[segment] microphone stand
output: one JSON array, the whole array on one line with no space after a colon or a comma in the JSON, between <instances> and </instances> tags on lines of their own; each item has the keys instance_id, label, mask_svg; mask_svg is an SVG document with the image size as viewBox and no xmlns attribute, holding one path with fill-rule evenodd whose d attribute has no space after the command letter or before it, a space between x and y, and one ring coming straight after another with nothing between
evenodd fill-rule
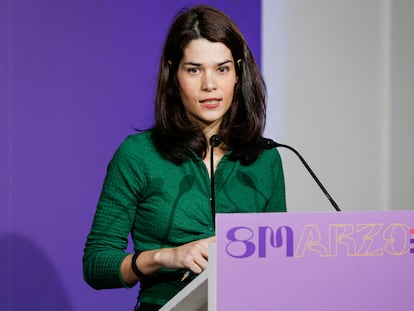
<instances>
[{"instance_id":1,"label":"microphone stand","mask_svg":"<svg viewBox=\"0 0 414 311\"><path fill-rule=\"evenodd\" d=\"M210 137L210 188L211 192L210 197L210 201L212 213L213 222L214 228L215 226L215 216L216 212L215 201L214 171L214 148L220 145L221 141L221 137L218 135L214 135Z\"/></svg>"},{"instance_id":2,"label":"microphone stand","mask_svg":"<svg viewBox=\"0 0 414 311\"><path fill-rule=\"evenodd\" d=\"M318 185L326 196L336 211L340 212L341 210L337 204L330 195L326 189L323 185L319 180L316 175L304 159L297 150L296 150L292 147L291 146L278 143L270 139L261 137L263 138L259 138L259 139L257 143L261 148L266 149L270 149L279 147L286 148L294 152L308 171Z\"/></svg>"}]
</instances>

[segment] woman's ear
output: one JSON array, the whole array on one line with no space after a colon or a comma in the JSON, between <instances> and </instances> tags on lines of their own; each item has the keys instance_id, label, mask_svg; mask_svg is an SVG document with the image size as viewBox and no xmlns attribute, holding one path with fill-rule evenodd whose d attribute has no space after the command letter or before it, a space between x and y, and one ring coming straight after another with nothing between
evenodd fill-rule
<instances>
[{"instance_id":1,"label":"woman's ear","mask_svg":"<svg viewBox=\"0 0 414 311\"><path fill-rule=\"evenodd\" d=\"M241 66L242 60L240 59L238 59L236 63L237 64L237 68L238 70L236 71L240 73L241 71ZM236 83L237 83L239 79L239 75L237 75L236 78Z\"/></svg>"}]
</instances>

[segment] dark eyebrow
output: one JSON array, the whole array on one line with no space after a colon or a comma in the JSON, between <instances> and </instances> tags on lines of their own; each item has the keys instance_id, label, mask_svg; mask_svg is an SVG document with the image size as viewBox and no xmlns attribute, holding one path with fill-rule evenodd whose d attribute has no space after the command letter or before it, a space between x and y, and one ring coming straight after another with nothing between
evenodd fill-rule
<instances>
[{"instance_id":1,"label":"dark eyebrow","mask_svg":"<svg viewBox=\"0 0 414 311\"><path fill-rule=\"evenodd\" d=\"M202 65L201 63L189 62L185 62L187 63L183 63L183 65L188 65L197 67L201 67ZM227 60L222 62L217 64L218 67L219 65L219 67L227 63L232 63L232 61L231 60Z\"/></svg>"},{"instance_id":2,"label":"dark eyebrow","mask_svg":"<svg viewBox=\"0 0 414 311\"><path fill-rule=\"evenodd\" d=\"M185 62L187 63L183 63L183 65L189 65L199 67L203 64L191 62Z\"/></svg>"},{"instance_id":3,"label":"dark eyebrow","mask_svg":"<svg viewBox=\"0 0 414 311\"><path fill-rule=\"evenodd\" d=\"M223 62L218 64L218 66L221 66L227 63L232 63L232 61L231 60L227 60Z\"/></svg>"}]
</instances>

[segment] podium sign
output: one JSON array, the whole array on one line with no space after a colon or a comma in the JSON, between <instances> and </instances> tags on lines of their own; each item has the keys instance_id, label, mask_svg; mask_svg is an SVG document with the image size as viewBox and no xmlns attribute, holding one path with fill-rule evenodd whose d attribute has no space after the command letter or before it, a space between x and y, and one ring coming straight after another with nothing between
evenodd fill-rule
<instances>
[{"instance_id":1,"label":"podium sign","mask_svg":"<svg viewBox=\"0 0 414 311\"><path fill-rule=\"evenodd\" d=\"M221 214L217 214L217 265L216 310L259 310L264 311L285 310L316 310L320 311L343 310L413 310L412 290L414 282L414 211L377 211L371 212L285 213Z\"/></svg>"}]
</instances>

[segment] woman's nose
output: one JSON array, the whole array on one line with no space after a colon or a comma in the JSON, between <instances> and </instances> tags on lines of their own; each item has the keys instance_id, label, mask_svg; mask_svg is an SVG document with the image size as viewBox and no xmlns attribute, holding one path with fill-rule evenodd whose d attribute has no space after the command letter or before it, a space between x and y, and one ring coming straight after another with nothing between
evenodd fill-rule
<instances>
[{"instance_id":1,"label":"woman's nose","mask_svg":"<svg viewBox=\"0 0 414 311\"><path fill-rule=\"evenodd\" d=\"M205 72L202 82L202 90L205 91L211 91L216 89L217 87L217 82L213 73L211 72Z\"/></svg>"}]
</instances>

